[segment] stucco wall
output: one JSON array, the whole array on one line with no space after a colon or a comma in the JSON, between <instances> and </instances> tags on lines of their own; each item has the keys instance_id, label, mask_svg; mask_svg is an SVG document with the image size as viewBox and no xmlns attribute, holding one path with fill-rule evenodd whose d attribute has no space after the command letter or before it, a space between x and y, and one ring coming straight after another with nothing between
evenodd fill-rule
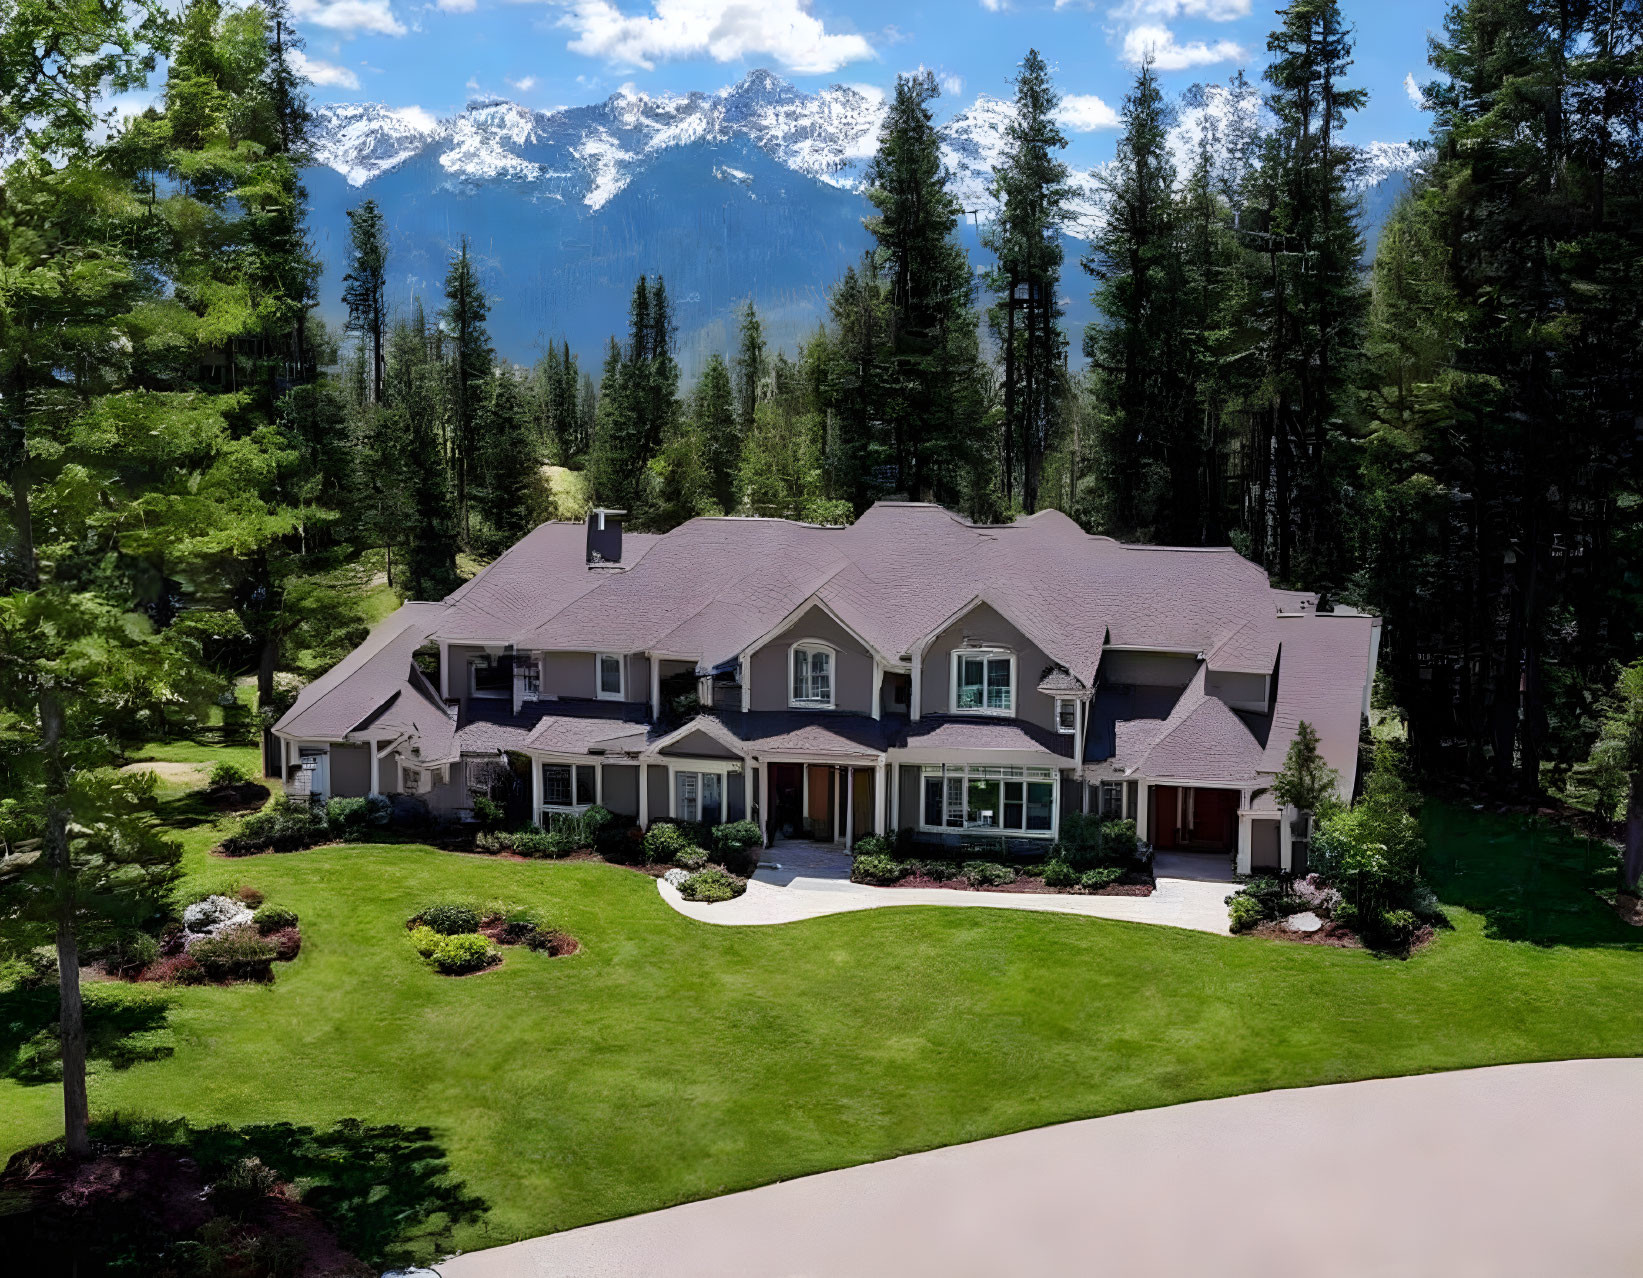
<instances>
[{"instance_id":1,"label":"stucco wall","mask_svg":"<svg viewBox=\"0 0 1643 1278\"><path fill-rule=\"evenodd\" d=\"M330 748L329 773L330 795L337 797L360 797L368 794L370 786L370 748L364 745L334 744ZM382 779L385 786L392 784L394 776L390 773Z\"/></svg>"},{"instance_id":2,"label":"stucco wall","mask_svg":"<svg viewBox=\"0 0 1643 1278\"><path fill-rule=\"evenodd\" d=\"M450 813L469 807L471 802L467 789L464 765L459 762L450 766L450 780L436 783L430 790L419 796L426 801L430 810L435 813Z\"/></svg>"},{"instance_id":3,"label":"stucco wall","mask_svg":"<svg viewBox=\"0 0 1643 1278\"><path fill-rule=\"evenodd\" d=\"M720 759L741 757L704 731L697 730L688 734L672 745L665 748L662 753L669 756Z\"/></svg>"},{"instance_id":4,"label":"stucco wall","mask_svg":"<svg viewBox=\"0 0 1643 1278\"><path fill-rule=\"evenodd\" d=\"M544 696L589 699L596 697L596 654L581 652L545 652L540 654L542 669L541 691Z\"/></svg>"},{"instance_id":5,"label":"stucco wall","mask_svg":"<svg viewBox=\"0 0 1643 1278\"><path fill-rule=\"evenodd\" d=\"M951 712L951 677L952 651L968 647L989 646L1010 649L1016 655L1016 699L1015 717L1054 730L1054 698L1036 690L1051 659L990 605L981 604L938 635L924 655L920 714L943 714Z\"/></svg>"},{"instance_id":6,"label":"stucco wall","mask_svg":"<svg viewBox=\"0 0 1643 1278\"><path fill-rule=\"evenodd\" d=\"M922 802L922 771L919 765L899 765L899 809L896 814L896 827L916 830L920 822L920 806Z\"/></svg>"},{"instance_id":7,"label":"stucco wall","mask_svg":"<svg viewBox=\"0 0 1643 1278\"><path fill-rule=\"evenodd\" d=\"M1251 868L1278 870L1281 863L1281 849L1280 822L1275 819L1252 819L1250 824L1251 834Z\"/></svg>"},{"instance_id":8,"label":"stucco wall","mask_svg":"<svg viewBox=\"0 0 1643 1278\"><path fill-rule=\"evenodd\" d=\"M644 765L647 773L648 801L648 816L652 822L660 818L668 816L670 812L669 783L669 771L664 765Z\"/></svg>"},{"instance_id":9,"label":"stucco wall","mask_svg":"<svg viewBox=\"0 0 1643 1278\"><path fill-rule=\"evenodd\" d=\"M1194 655L1153 652L1107 651L1101 656L1100 679L1109 684L1131 684L1183 688L1191 681L1196 672L1198 662Z\"/></svg>"},{"instance_id":10,"label":"stucco wall","mask_svg":"<svg viewBox=\"0 0 1643 1278\"><path fill-rule=\"evenodd\" d=\"M638 765L606 764L603 768L602 794L604 807L619 815L636 818L638 814Z\"/></svg>"},{"instance_id":11,"label":"stucco wall","mask_svg":"<svg viewBox=\"0 0 1643 1278\"><path fill-rule=\"evenodd\" d=\"M1230 706L1263 714L1267 708L1266 677L1262 675L1237 672L1218 672L1211 670L1206 673L1205 687L1207 694L1217 697Z\"/></svg>"},{"instance_id":12,"label":"stucco wall","mask_svg":"<svg viewBox=\"0 0 1643 1278\"><path fill-rule=\"evenodd\" d=\"M815 639L832 646L836 652L833 674L834 707L838 710L864 714L872 712L873 660L865 648L823 610L813 606L784 632L771 639L751 656L751 709L758 711L783 710L789 708L791 684L789 652L792 645L802 640Z\"/></svg>"}]
</instances>

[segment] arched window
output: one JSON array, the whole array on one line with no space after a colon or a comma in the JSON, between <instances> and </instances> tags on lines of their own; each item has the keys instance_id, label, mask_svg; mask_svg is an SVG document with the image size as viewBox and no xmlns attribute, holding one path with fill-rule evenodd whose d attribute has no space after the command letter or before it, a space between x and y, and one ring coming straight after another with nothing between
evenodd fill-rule
<instances>
[{"instance_id":1,"label":"arched window","mask_svg":"<svg viewBox=\"0 0 1643 1278\"><path fill-rule=\"evenodd\" d=\"M831 646L815 641L801 641L792 645L790 652L790 704L795 707L816 709L821 708L830 709L834 707L834 651Z\"/></svg>"}]
</instances>

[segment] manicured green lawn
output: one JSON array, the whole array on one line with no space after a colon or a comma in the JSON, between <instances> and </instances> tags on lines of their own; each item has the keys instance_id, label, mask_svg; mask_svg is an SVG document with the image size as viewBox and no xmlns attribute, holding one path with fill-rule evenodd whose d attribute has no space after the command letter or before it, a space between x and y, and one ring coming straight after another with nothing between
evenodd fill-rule
<instances>
[{"instance_id":1,"label":"manicured green lawn","mask_svg":"<svg viewBox=\"0 0 1643 1278\"><path fill-rule=\"evenodd\" d=\"M283 1120L323 1126L345 1118L431 1127L455 1174L490 1204L483 1222L457 1234L463 1247L483 1246L836 1167L1075 1118L1271 1088L1524 1060L1643 1053L1643 943L1579 885L1557 899L1569 945L1492 939L1513 897L1504 859L1521 853L1500 819L1441 808L1432 817L1439 888L1481 911L1455 910L1455 929L1412 960L1074 917L987 910L908 908L850 914L772 928L720 928L679 917L641 874L602 864L511 863L403 846L351 846L230 862L208 857L210 825L185 829L190 876L251 883L301 913L305 948L272 986L170 990L165 1025L149 1035L175 1054L120 1070L100 1062L93 1081L93 1109L237 1124ZM433 898L454 896L537 905L584 943L583 954L558 960L510 950L502 969L457 981L433 975L408 948L402 920ZM0 1078L0 1156L58 1131L58 1095L52 1086Z\"/></svg>"}]
</instances>

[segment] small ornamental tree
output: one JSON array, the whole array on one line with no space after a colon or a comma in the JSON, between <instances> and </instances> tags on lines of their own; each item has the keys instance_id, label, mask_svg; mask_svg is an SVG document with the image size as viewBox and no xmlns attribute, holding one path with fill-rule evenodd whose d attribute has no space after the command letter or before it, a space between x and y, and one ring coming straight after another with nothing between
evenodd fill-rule
<instances>
[{"instance_id":1,"label":"small ornamental tree","mask_svg":"<svg viewBox=\"0 0 1643 1278\"><path fill-rule=\"evenodd\" d=\"M1612 775L1621 773L1627 778L1624 852L1622 871L1625 888L1635 893L1643 876L1643 659L1621 669L1615 684L1611 707L1605 717L1600 736L1592 751L1591 760L1593 768ZM1608 817L1618 805L1618 785L1614 785L1615 796L1609 800Z\"/></svg>"},{"instance_id":2,"label":"small ornamental tree","mask_svg":"<svg viewBox=\"0 0 1643 1278\"><path fill-rule=\"evenodd\" d=\"M1302 719L1287 753L1283 769L1278 773L1272 788L1273 794L1279 803L1309 814L1316 813L1332 804L1340 773L1327 765L1319 750L1319 736L1310 723Z\"/></svg>"}]
</instances>

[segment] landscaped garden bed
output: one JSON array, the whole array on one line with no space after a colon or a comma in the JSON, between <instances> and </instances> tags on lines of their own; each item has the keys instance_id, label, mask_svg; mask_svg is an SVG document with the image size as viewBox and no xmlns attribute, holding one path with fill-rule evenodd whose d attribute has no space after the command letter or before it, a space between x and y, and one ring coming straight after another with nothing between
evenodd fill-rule
<instances>
[{"instance_id":1,"label":"landscaped garden bed","mask_svg":"<svg viewBox=\"0 0 1643 1278\"><path fill-rule=\"evenodd\" d=\"M901 888L940 888L981 891L1119 896L1149 896L1155 887L1150 854L1138 845L1133 821L1107 821L1074 812L1063 819L1060 836L1047 857L1036 859L976 855L944 856L945 849L931 848L923 855L898 856L889 840L872 835L857 840L851 878L854 882Z\"/></svg>"},{"instance_id":2,"label":"landscaped garden bed","mask_svg":"<svg viewBox=\"0 0 1643 1278\"><path fill-rule=\"evenodd\" d=\"M250 886L240 886L200 894L179 913L162 922L157 931L136 929L121 934L91 959L90 969L111 979L176 984L218 984L272 981L276 963L293 961L301 950L302 938L297 912L265 900L261 892Z\"/></svg>"},{"instance_id":3,"label":"landscaped garden bed","mask_svg":"<svg viewBox=\"0 0 1643 1278\"><path fill-rule=\"evenodd\" d=\"M490 970L502 964L504 947L519 946L552 957L576 954L581 946L574 936L544 922L535 910L496 904L483 909L458 902L435 902L405 921L413 949L435 970L447 976L464 976Z\"/></svg>"}]
</instances>

